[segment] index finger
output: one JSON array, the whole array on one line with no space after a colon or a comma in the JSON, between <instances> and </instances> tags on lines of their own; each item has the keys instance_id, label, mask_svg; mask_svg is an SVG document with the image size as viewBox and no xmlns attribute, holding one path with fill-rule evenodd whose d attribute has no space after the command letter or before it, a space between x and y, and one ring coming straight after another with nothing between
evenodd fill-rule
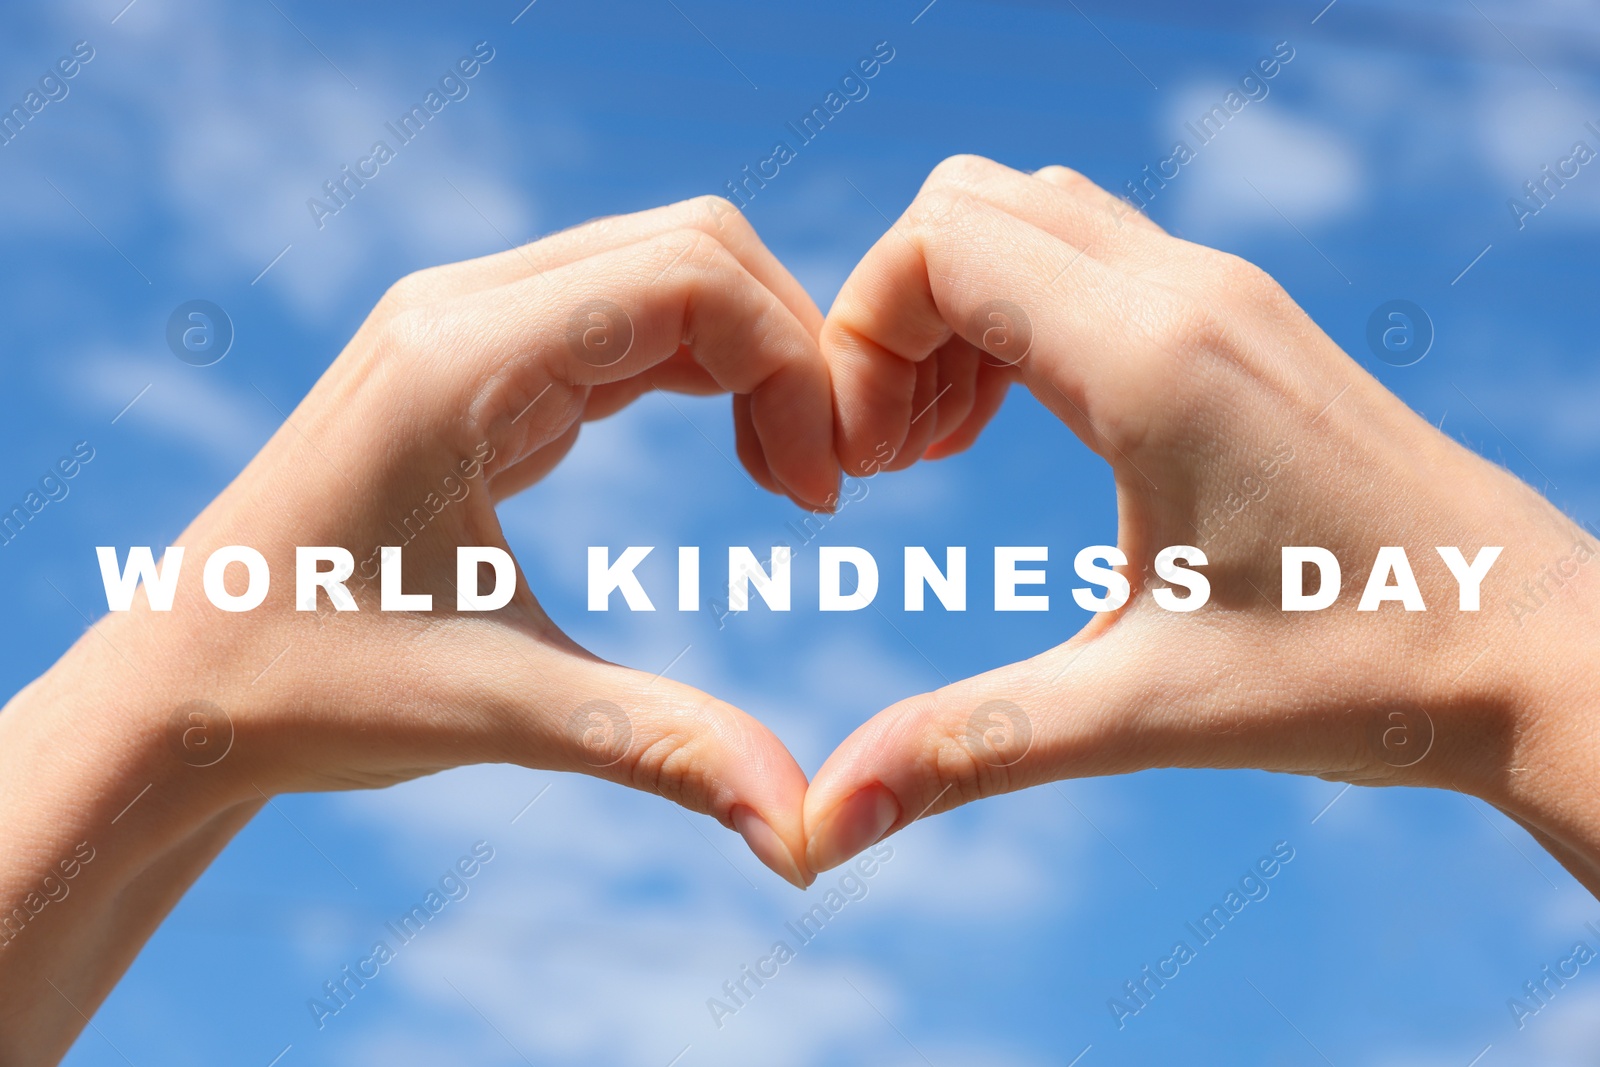
<instances>
[{"instance_id":1,"label":"index finger","mask_svg":"<svg viewBox=\"0 0 1600 1067\"><path fill-rule=\"evenodd\" d=\"M923 193L860 262L845 283L824 324L820 341L835 389L836 447L845 470L870 458L883 441L900 450L911 431L917 365L957 333L998 365L1010 365L1037 397L1097 451L1106 445L1105 434L1134 429L1151 358L1170 348L1167 323L1192 321L1195 312L1168 289L1144 285L1055 235L971 195L937 188Z\"/></svg>"}]
</instances>

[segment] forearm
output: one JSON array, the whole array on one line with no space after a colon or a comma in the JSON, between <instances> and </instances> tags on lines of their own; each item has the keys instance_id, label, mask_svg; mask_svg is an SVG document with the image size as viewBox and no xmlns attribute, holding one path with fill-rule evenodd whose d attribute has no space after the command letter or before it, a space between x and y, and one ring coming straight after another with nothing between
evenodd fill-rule
<instances>
[{"instance_id":1,"label":"forearm","mask_svg":"<svg viewBox=\"0 0 1600 1067\"><path fill-rule=\"evenodd\" d=\"M155 676L131 664L99 627L84 637L55 667L12 699L0 716L0 934L0 1064L44 1064L58 1061L184 891L264 801L246 796L215 767L195 767L172 745L168 727L174 709L187 700Z\"/></svg>"}]
</instances>

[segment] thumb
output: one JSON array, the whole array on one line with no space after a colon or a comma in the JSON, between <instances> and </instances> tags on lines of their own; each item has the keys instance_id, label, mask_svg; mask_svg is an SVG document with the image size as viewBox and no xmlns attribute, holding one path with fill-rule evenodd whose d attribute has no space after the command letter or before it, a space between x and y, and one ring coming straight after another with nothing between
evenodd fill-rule
<instances>
[{"instance_id":1,"label":"thumb","mask_svg":"<svg viewBox=\"0 0 1600 1067\"><path fill-rule=\"evenodd\" d=\"M549 696L534 731L532 757L540 766L589 774L663 796L691 810L707 814L739 833L760 861L795 886L805 889L815 878L805 862L802 806L807 786L806 776L786 747L762 722L732 705L687 685L595 659L581 659L565 664L558 685L545 673L540 686Z\"/></svg>"},{"instance_id":2,"label":"thumb","mask_svg":"<svg viewBox=\"0 0 1600 1067\"><path fill-rule=\"evenodd\" d=\"M828 870L920 818L982 798L1069 777L1123 772L1143 767L1157 741L1133 726L1135 713L1153 700L1149 675L1138 670L1130 643L1110 631L1097 638L1087 631L1067 643L1039 655L897 703L863 724L829 756L806 794L804 808L808 867L817 872Z\"/></svg>"}]
</instances>

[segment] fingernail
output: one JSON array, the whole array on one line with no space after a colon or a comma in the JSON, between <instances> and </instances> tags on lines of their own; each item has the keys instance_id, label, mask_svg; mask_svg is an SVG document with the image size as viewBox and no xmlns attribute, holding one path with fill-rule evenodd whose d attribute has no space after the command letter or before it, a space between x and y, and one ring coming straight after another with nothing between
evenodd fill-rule
<instances>
[{"instance_id":1,"label":"fingernail","mask_svg":"<svg viewBox=\"0 0 1600 1067\"><path fill-rule=\"evenodd\" d=\"M808 863L814 871L822 872L839 865L880 840L900 817L900 806L893 794L882 785L874 783L857 791L839 805L809 842L807 851Z\"/></svg>"},{"instance_id":2,"label":"fingernail","mask_svg":"<svg viewBox=\"0 0 1600 1067\"><path fill-rule=\"evenodd\" d=\"M802 889L808 888L809 882L800 869L789 849L778 835L753 809L743 805L732 808L731 817L735 829L741 835L752 852L767 866L786 880Z\"/></svg>"}]
</instances>

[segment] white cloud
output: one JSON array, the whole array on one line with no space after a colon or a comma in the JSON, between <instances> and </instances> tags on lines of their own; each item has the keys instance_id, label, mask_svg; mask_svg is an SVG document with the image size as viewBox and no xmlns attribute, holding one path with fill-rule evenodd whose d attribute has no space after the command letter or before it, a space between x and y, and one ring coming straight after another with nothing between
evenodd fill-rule
<instances>
[{"instance_id":1,"label":"white cloud","mask_svg":"<svg viewBox=\"0 0 1600 1067\"><path fill-rule=\"evenodd\" d=\"M256 20L249 50L237 47L240 26L222 31L239 13L193 1L135 5L111 28L91 4L59 17L61 39L68 43L89 24L97 54L62 107L73 108L72 124L93 135L73 140L64 155L81 159L67 183L69 194L111 235L133 226L134 205L159 204L162 222L176 221L165 250L174 268L189 278L247 284L287 245L294 246L259 284L280 292L298 316L316 322L346 310L354 287L377 276L391 281L405 270L491 253L530 239L537 214L524 181L513 172L513 148L498 134L506 127L493 93L498 70L492 60L469 83L466 97L448 104L405 146L384 125L421 101L457 55L468 55L474 42L464 39L432 63L403 62L379 48L338 59L337 69L267 5L243 17ZM306 204L346 164L354 166L382 138L397 154L319 231ZM30 222L82 236L83 221L54 195L24 158L4 191L44 206ZM149 171L109 174L102 167L103 144L130 140L114 157L156 157ZM146 273L162 274L155 264L140 263Z\"/></svg>"},{"instance_id":2,"label":"white cloud","mask_svg":"<svg viewBox=\"0 0 1600 1067\"><path fill-rule=\"evenodd\" d=\"M1587 124L1600 113L1600 102L1577 89L1558 94L1541 84L1525 85L1503 78L1487 80L1482 89L1483 102L1474 131L1489 171L1504 188L1505 199L1520 198L1530 207L1538 205L1526 192L1525 183L1532 181L1541 188L1541 196L1549 202L1548 217L1541 208L1535 219L1523 219L1525 227L1559 227L1575 224L1591 226L1600 221L1600 158L1583 165L1568 163L1566 178L1557 169L1574 154L1574 146L1581 141L1593 152L1600 152L1600 137ZM1516 215L1507 208L1506 222L1512 226Z\"/></svg>"},{"instance_id":3,"label":"white cloud","mask_svg":"<svg viewBox=\"0 0 1600 1067\"><path fill-rule=\"evenodd\" d=\"M205 368L188 367L165 353L157 356L108 350L85 360L80 370L71 377L72 398L98 414L117 419L118 426L136 426L151 435L200 450L228 469L242 467L269 438L282 419L265 398L254 394L239 394L208 376Z\"/></svg>"},{"instance_id":4,"label":"white cloud","mask_svg":"<svg viewBox=\"0 0 1600 1067\"><path fill-rule=\"evenodd\" d=\"M1284 217L1302 229L1335 220L1357 207L1366 189L1363 165L1354 144L1335 130L1269 99L1249 104L1205 145L1185 127L1216 107L1230 89L1226 85L1203 85L1180 91L1167 122L1197 154L1172 183L1181 228L1209 234L1239 227L1285 227Z\"/></svg>"},{"instance_id":5,"label":"white cloud","mask_svg":"<svg viewBox=\"0 0 1600 1067\"><path fill-rule=\"evenodd\" d=\"M1576 984L1584 980L1600 985L1600 975L1590 974L1585 970L1538 1015L1527 1021L1527 1028L1539 1054L1530 1061L1549 1067L1591 1067L1600 1062L1600 988L1584 988ZM1590 967L1600 966L1591 962Z\"/></svg>"},{"instance_id":6,"label":"white cloud","mask_svg":"<svg viewBox=\"0 0 1600 1067\"><path fill-rule=\"evenodd\" d=\"M688 1043L696 1045L695 1063L815 1063L832 1042L882 1042L881 1020L851 992L847 978L887 1011L900 997L867 961L842 963L810 944L719 1031L705 1002L785 936L784 921L805 911L805 898L758 869L735 836L695 815L711 846L667 803L601 783L558 775L549 793L511 827L509 820L549 777L492 766L456 771L377 794L351 794L347 811L407 840L413 851L420 836L448 855L480 837L497 849L469 895L440 923L405 948L394 966L406 994L433 1012L476 1016L443 979L449 978L520 1049L536 1058L580 1059L585 1062L667 1062ZM339 1039L365 1044L360 1012L353 1010L330 1023ZM836 950L850 935L823 928ZM863 914L873 898L847 906ZM834 922L848 923L853 913L845 910Z\"/></svg>"}]
</instances>

